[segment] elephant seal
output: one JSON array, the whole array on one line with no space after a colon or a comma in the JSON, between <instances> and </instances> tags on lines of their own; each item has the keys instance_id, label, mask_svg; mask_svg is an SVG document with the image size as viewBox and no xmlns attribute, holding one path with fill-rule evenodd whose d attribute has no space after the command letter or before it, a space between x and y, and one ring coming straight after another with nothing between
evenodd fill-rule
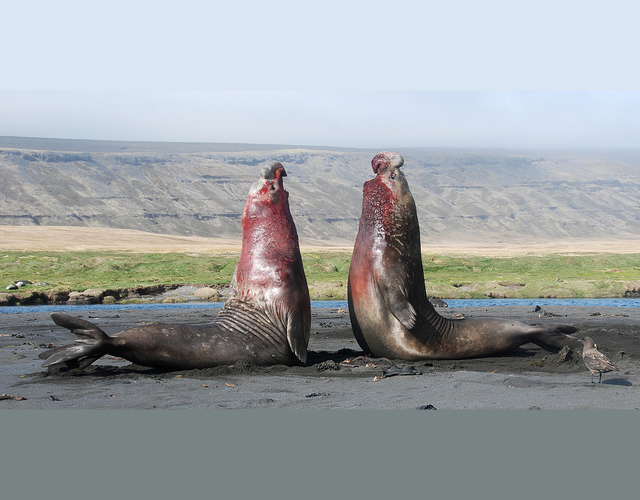
<instances>
[{"instance_id":1,"label":"elephant seal","mask_svg":"<svg viewBox=\"0 0 640 500\"><path fill-rule=\"evenodd\" d=\"M188 369L203 368L245 361L256 365L279 364L292 364L306 361L311 321L310 299L299 248L297 232L289 208L288 193L283 186L283 178L287 174L281 163L273 162L261 169L261 179L251 187L242 217L243 238L241 254L232 280L230 296L213 323L198 326L157 324L129 329L110 336L90 322L61 313L52 313L51 317L56 324L72 331L78 338L74 344L55 348L40 355L45 361L42 365L62 371L75 368L82 369L106 354L124 358L139 365L169 369Z\"/></svg>"},{"instance_id":2,"label":"elephant seal","mask_svg":"<svg viewBox=\"0 0 640 500\"><path fill-rule=\"evenodd\" d=\"M452 320L439 315L427 298L421 257L420 234L416 208L409 186L400 168L404 163L403 157L397 153L381 152L372 159L372 166L376 177L364 183L363 191L362 214L352 256L348 281L348 305L354 336L364 351L375 356L413 361L427 359L460 359L493 355L509 351L523 344L533 342L548 350L557 352L565 345L578 346L578 339L568 334L577 331L576 327L562 325L554 326L530 326L520 322L495 319L471 319Z\"/></svg>"}]
</instances>

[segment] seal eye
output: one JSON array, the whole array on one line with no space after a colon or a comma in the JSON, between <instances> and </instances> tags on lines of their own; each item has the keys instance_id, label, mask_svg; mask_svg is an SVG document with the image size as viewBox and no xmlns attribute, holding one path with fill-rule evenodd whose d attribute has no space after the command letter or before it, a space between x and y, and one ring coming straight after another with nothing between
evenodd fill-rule
<instances>
[{"instance_id":1,"label":"seal eye","mask_svg":"<svg viewBox=\"0 0 640 500\"><path fill-rule=\"evenodd\" d=\"M395 172L390 175L390 179L392 179L392 180L396 178L396 174Z\"/></svg>"},{"instance_id":2,"label":"seal eye","mask_svg":"<svg viewBox=\"0 0 640 500\"><path fill-rule=\"evenodd\" d=\"M276 189L273 182L272 184L271 182L270 186L270 190L272 190L272 191Z\"/></svg>"}]
</instances>

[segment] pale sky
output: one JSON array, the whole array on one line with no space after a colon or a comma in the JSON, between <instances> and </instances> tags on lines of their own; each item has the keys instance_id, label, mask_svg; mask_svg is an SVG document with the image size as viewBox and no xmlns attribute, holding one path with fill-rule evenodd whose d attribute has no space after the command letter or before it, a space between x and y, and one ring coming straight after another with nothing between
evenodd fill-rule
<instances>
[{"instance_id":1,"label":"pale sky","mask_svg":"<svg viewBox=\"0 0 640 500\"><path fill-rule=\"evenodd\" d=\"M108 2L58 1L3 2L3 25L0 34L0 135L110 140L265 143L366 148L409 147L496 147L511 148L640 147L640 67L635 63L640 43L633 0L589 1L452 0L448 2L326 0L317 4L289 0L218 2L190 0L179 1L115 0Z\"/></svg>"},{"instance_id":2,"label":"pale sky","mask_svg":"<svg viewBox=\"0 0 640 500\"><path fill-rule=\"evenodd\" d=\"M491 147L514 148L640 147L640 91L532 91L150 91L0 91L0 135L17 136L117 140L255 143L372 148L389 147Z\"/></svg>"}]
</instances>

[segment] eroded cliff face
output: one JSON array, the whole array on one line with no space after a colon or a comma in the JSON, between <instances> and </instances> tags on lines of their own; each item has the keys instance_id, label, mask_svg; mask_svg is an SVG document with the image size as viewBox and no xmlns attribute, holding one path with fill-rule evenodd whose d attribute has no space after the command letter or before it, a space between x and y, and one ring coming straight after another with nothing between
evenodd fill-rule
<instances>
[{"instance_id":1,"label":"eroded cliff face","mask_svg":"<svg viewBox=\"0 0 640 500\"><path fill-rule=\"evenodd\" d=\"M0 138L0 225L41 225L113 227L168 234L213 237L238 237L241 230L240 220L248 189L256 178L258 164L273 160L282 162L287 170L286 188L290 193L291 210L301 238L325 241L351 242L355 239L361 207L363 182L372 176L370 161L376 151L271 146L141 143L117 143L98 141L66 141ZM423 243L454 241L527 241L572 238L636 238L640 231L640 151L545 152L437 150L398 150L405 158L404 171L417 204Z\"/></svg>"}]
</instances>

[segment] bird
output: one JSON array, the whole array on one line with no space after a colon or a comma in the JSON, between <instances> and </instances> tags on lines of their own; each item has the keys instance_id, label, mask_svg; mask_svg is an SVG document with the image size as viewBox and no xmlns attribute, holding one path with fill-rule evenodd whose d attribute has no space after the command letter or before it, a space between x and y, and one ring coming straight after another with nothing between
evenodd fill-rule
<instances>
[{"instance_id":1,"label":"bird","mask_svg":"<svg viewBox=\"0 0 640 500\"><path fill-rule=\"evenodd\" d=\"M607 372L619 370L606 356L597 350L597 346L590 337L585 337L582 341L584 345L583 350L583 360L587 368L591 371L592 377L591 381L593 384L593 377L596 373L599 374L599 383L601 383L602 374Z\"/></svg>"}]
</instances>

